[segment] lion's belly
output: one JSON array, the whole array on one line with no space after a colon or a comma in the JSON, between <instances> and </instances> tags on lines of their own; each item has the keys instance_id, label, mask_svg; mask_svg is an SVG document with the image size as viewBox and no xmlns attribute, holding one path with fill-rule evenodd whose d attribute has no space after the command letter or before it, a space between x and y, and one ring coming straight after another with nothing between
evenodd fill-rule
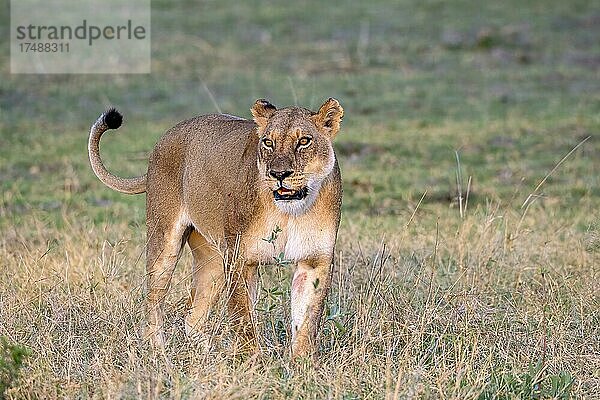
<instances>
[{"instance_id":1,"label":"lion's belly","mask_svg":"<svg viewBox=\"0 0 600 400\"><path fill-rule=\"evenodd\" d=\"M268 218L262 221L264 223L248 231L244 239L245 256L247 261L266 264L284 260L295 262L315 256L330 254L335 240L335 232L325 226L321 226L317 219L304 216L281 218Z\"/></svg>"}]
</instances>

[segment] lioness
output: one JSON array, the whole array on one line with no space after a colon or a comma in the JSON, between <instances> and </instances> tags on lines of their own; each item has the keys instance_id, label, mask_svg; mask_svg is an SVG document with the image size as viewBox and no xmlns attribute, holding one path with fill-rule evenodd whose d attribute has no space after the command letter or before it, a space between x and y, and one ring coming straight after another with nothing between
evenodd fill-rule
<instances>
[{"instance_id":1,"label":"lioness","mask_svg":"<svg viewBox=\"0 0 600 400\"><path fill-rule=\"evenodd\" d=\"M342 193L341 177L331 141L339 131L344 109L331 97L315 112L299 107L277 108L264 99L257 100L251 108L253 121L228 115L205 115L186 120L169 129L158 142L149 158L147 174L134 178L121 178L108 172L99 156L99 140L106 130L119 128L123 117L113 108L101 115L91 128L88 148L91 165L95 173L104 184L117 191L129 194L147 193L147 231L148 335L156 345L163 345L163 303L176 264L186 240L194 257L190 308L185 320L187 333L200 335L210 309L222 292L226 292L229 314L243 342L252 349L257 345L252 313L257 299L257 268L259 264L268 264L281 255L296 264L291 287L292 353L294 357L315 355L317 348L316 337L325 299L331 284L332 261L339 222Z\"/></svg>"}]
</instances>

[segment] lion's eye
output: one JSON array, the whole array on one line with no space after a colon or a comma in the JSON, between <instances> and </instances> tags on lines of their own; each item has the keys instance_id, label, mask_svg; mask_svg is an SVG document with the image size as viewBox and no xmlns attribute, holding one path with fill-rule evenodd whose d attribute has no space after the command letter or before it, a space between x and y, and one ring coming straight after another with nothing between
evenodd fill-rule
<instances>
[{"instance_id":1,"label":"lion's eye","mask_svg":"<svg viewBox=\"0 0 600 400\"><path fill-rule=\"evenodd\" d=\"M298 142L298 147L301 148L306 147L311 143L312 139L311 137L305 136L307 137L302 137Z\"/></svg>"},{"instance_id":2,"label":"lion's eye","mask_svg":"<svg viewBox=\"0 0 600 400\"><path fill-rule=\"evenodd\" d=\"M273 147L273 141L271 139L265 138L262 142L264 147L269 148L267 149L272 149Z\"/></svg>"}]
</instances>

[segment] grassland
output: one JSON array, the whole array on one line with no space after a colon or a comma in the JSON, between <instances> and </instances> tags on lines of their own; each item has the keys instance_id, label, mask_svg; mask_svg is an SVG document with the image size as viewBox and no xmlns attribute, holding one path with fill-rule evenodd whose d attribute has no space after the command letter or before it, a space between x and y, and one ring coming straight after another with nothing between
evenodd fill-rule
<instances>
[{"instance_id":1,"label":"grassland","mask_svg":"<svg viewBox=\"0 0 600 400\"><path fill-rule=\"evenodd\" d=\"M3 42L0 57L0 336L29 351L18 379L11 379L5 398L387 398L509 399L518 398L600 398L600 7L593 1L401 1L344 2L156 1L152 11L152 75L9 75L7 42ZM212 350L207 353L182 333L190 270L189 253L181 260L168 301L168 344L164 352L153 351L141 338L144 298L144 197L119 195L104 187L93 175L87 162L86 145L88 127L105 107L115 104L126 116L125 126L103 140L103 155L110 169L124 176L142 173L148 151L164 130L184 118L217 110L249 117L248 108L256 98L265 97L278 105L298 104L315 108L330 95L340 99L347 113L336 146L345 182L343 220L338 239L334 286L324 320L320 365L291 365L289 358L289 267L263 267L259 325L265 336L261 358L245 359L236 355L220 310L211 321L216 332ZM8 38L8 4L0 5L0 36Z\"/></svg>"}]
</instances>

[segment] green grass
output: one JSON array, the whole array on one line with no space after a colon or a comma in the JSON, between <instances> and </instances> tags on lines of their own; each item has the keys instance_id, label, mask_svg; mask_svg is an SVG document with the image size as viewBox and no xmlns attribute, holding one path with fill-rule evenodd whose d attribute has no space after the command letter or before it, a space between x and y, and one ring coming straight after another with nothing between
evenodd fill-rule
<instances>
[{"instance_id":1,"label":"green grass","mask_svg":"<svg viewBox=\"0 0 600 400\"><path fill-rule=\"evenodd\" d=\"M24 359L29 355L28 350L20 346L8 343L5 337L0 337L0 394L5 393L13 384L17 379L19 375L19 371L23 364Z\"/></svg>"},{"instance_id":2,"label":"green grass","mask_svg":"<svg viewBox=\"0 0 600 400\"><path fill-rule=\"evenodd\" d=\"M4 41L0 57L0 335L32 352L5 396L9 398L119 397L302 398L593 398L600 389L599 295L600 235L600 41L600 7L592 1L475 2L471 1L273 2L197 1L152 1L152 75L9 75L8 45ZM233 354L221 313L215 315L215 349L208 355L184 336L182 323L189 281L189 254L180 263L168 303L170 341L164 354L155 354L141 338L144 297L144 197L119 195L103 186L91 172L86 151L88 127L107 106L115 105L125 114L125 126L103 138L102 153L110 170L125 176L144 172L146 155L163 132L183 118L216 111L211 94L222 111L247 117L253 100L264 96L277 105L297 104L316 108L329 96L337 97L345 108L345 120L335 143L344 179L343 220L338 239L335 281L323 324L321 365L291 366L289 358L289 267L263 268L259 320L265 338L263 355L258 360L243 360ZM460 211L456 179L459 169L464 196L470 179L467 207ZM7 38L9 26L8 4L1 3L0 34ZM534 194L534 189L565 155L585 139L585 143L568 157ZM535 201L528 207L521 206L533 192Z\"/></svg>"}]
</instances>

